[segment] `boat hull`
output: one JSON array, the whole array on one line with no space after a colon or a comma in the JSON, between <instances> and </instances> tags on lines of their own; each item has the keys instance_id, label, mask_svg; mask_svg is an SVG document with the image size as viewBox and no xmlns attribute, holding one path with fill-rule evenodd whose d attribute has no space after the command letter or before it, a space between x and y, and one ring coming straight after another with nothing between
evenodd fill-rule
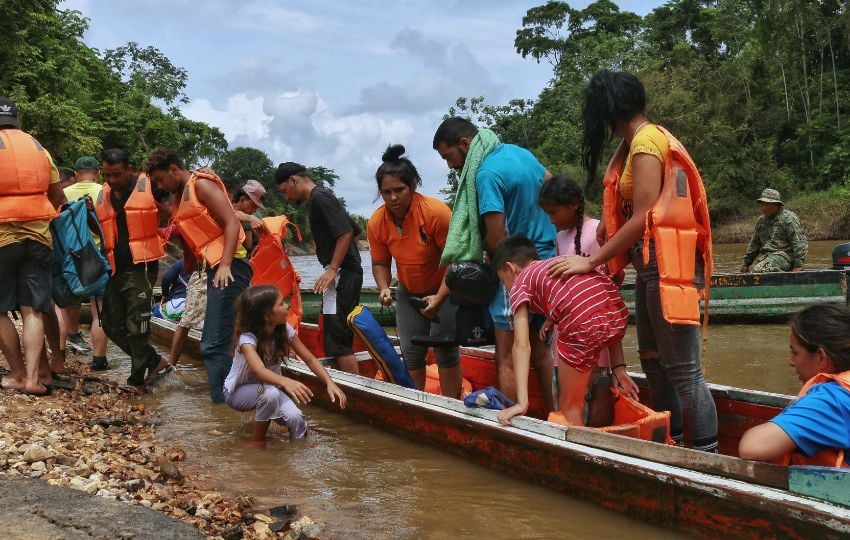
<instances>
[{"instance_id":1,"label":"boat hull","mask_svg":"<svg viewBox=\"0 0 850 540\"><path fill-rule=\"evenodd\" d=\"M788 469L607 434L584 428L568 428L528 417L514 419L514 427L506 428L495 422L495 411L467 408L460 401L374 380L375 364L365 353L359 353L362 377L334 370L332 375L349 399L344 413L358 420L434 446L511 476L594 502L598 505L659 525L702 536L723 537L841 538L850 535L850 509L788 492ZM726 451L737 449L737 441L745 430L774 416L790 400L789 396L711 385L720 418L721 443ZM496 380L491 350L462 349L464 371L474 388ZM315 403L338 412L319 381L303 363L290 362L286 373L313 389ZM317 326L303 323L299 333L303 342L314 351L320 340ZM152 332L155 337L169 342L175 326L165 321L153 321ZM190 332L186 350L198 355L199 332ZM639 374L633 374L639 383L645 383Z\"/></svg>"}]
</instances>

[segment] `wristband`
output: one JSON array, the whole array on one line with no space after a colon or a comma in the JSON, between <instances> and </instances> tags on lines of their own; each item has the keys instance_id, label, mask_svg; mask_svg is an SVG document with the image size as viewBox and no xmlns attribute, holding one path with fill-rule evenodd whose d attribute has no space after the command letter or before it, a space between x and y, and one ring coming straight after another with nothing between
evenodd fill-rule
<instances>
[{"instance_id":1,"label":"wristband","mask_svg":"<svg viewBox=\"0 0 850 540\"><path fill-rule=\"evenodd\" d=\"M610 367L611 371L613 372L616 368L623 367L624 369L628 367L627 366L625 363L621 363Z\"/></svg>"}]
</instances>

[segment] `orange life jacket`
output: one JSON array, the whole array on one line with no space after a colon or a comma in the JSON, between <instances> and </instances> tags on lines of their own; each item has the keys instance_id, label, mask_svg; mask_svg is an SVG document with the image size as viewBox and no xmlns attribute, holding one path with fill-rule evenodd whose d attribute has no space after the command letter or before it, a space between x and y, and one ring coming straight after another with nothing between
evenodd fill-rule
<instances>
[{"instance_id":1,"label":"orange life jacket","mask_svg":"<svg viewBox=\"0 0 850 540\"><path fill-rule=\"evenodd\" d=\"M268 233L263 234L251 254L249 262L253 269L253 276L250 285L273 285L277 287L284 298L289 298L290 308L288 322L297 332L303 315L303 309L301 300L300 285L301 278L284 249L282 240L287 234L287 225L292 225L296 232L298 239L301 240L301 232L294 223L290 222L286 216L263 218Z\"/></svg>"},{"instance_id":2,"label":"orange life jacket","mask_svg":"<svg viewBox=\"0 0 850 540\"><path fill-rule=\"evenodd\" d=\"M779 464L786 465L810 465L845 468L850 468L850 464L845 461L845 451L842 449L823 449L808 457L799 452L790 452L780 459ZM828 382L836 382L844 389L850 391L850 370L835 374L819 373L806 382L800 391L797 397L803 397L813 385Z\"/></svg>"},{"instance_id":3,"label":"orange life jacket","mask_svg":"<svg viewBox=\"0 0 850 540\"><path fill-rule=\"evenodd\" d=\"M21 129L0 129L0 222L23 222L39 220L51 220L59 214L46 196L51 177L51 163L45 150L36 139Z\"/></svg>"},{"instance_id":4,"label":"orange life jacket","mask_svg":"<svg viewBox=\"0 0 850 540\"><path fill-rule=\"evenodd\" d=\"M165 255L165 243L159 232L159 216L152 190L152 184L146 175L140 174L124 206L131 255L135 264L162 259ZM116 213L111 202L111 187L105 182L98 196L95 207L104 236L104 245L111 268L113 275L116 271L114 251L118 236Z\"/></svg>"},{"instance_id":5,"label":"orange life jacket","mask_svg":"<svg viewBox=\"0 0 850 540\"><path fill-rule=\"evenodd\" d=\"M711 231L706 194L699 172L683 145L664 128L656 126L667 138L669 149L664 161L661 192L653 207L646 213L643 243L643 261L649 263L649 240L654 240L660 283L660 292L663 316L668 323L700 325L699 297L703 296L708 314L710 276L713 270ZM604 179L603 211L607 237L611 238L625 223L627 219L620 203L619 180L629 149L622 141L607 168ZM704 265L705 288L699 292L693 282L695 275L695 260L697 249L701 253ZM628 253L621 253L607 262L609 275L614 275L628 264Z\"/></svg>"},{"instance_id":6,"label":"orange life jacket","mask_svg":"<svg viewBox=\"0 0 850 540\"><path fill-rule=\"evenodd\" d=\"M209 213L208 208L198 200L196 192L196 183L199 178L205 179L215 182L229 202L226 189L220 178L214 175L197 171L192 171L192 175L184 187L182 197L174 217L177 227L186 245L200 262L205 260L209 266L214 267L221 261L224 249L224 231ZM245 233L240 226L237 244L241 244L245 238Z\"/></svg>"}]
</instances>

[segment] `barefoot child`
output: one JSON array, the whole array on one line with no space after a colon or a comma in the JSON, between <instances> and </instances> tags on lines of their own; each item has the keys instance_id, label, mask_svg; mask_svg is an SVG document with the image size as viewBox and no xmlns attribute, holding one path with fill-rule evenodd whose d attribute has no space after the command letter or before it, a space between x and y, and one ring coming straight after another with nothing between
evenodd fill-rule
<instances>
[{"instance_id":1,"label":"barefoot child","mask_svg":"<svg viewBox=\"0 0 850 540\"><path fill-rule=\"evenodd\" d=\"M584 398L592 369L596 364L599 351L606 347L616 370L626 370L622 360L622 340L628 321L628 311L615 284L606 276L597 272L558 278L547 275L548 261L540 261L533 243L524 237L512 236L502 241L494 254L493 265L506 288L510 290L510 302L514 315L514 336L513 357L517 387L517 404L499 413L498 420L507 426L513 416L524 414L528 408L528 383L530 348L527 321L530 311L542 314L552 321L558 331L558 339L555 348L559 359L558 380L560 388L559 404L561 412L570 423L584 425Z\"/></svg>"},{"instance_id":2,"label":"barefoot child","mask_svg":"<svg viewBox=\"0 0 850 540\"><path fill-rule=\"evenodd\" d=\"M268 285L247 288L237 299L237 326L239 333L238 345L231 369L224 383L224 395L226 403L235 410L242 411L256 410L252 444L263 447L269 422L273 421L288 428L291 439L301 438L307 433L306 418L295 404L308 404L313 394L308 387L298 381L282 376L280 362L285 360L289 347L302 359L325 385L332 402L338 402L341 407L345 407L346 397L334 382L321 364L299 339L293 328L286 323L289 312L289 306L276 287Z\"/></svg>"},{"instance_id":3,"label":"barefoot child","mask_svg":"<svg viewBox=\"0 0 850 540\"><path fill-rule=\"evenodd\" d=\"M600 221L585 215L585 201L582 189L576 181L565 175L556 175L541 187L538 199L539 203L557 229L556 244L557 255L572 255L591 256L600 249L597 230ZM638 389L625 370L616 370L612 383L625 393L636 396ZM602 370L608 370L612 366L606 349L602 349L598 356L598 367ZM545 339L545 335L552 326L552 321L548 319L541 330L541 339ZM622 281L622 274L614 278L615 282ZM558 362L557 356L554 360L556 373ZM596 269L604 273L604 265Z\"/></svg>"}]
</instances>

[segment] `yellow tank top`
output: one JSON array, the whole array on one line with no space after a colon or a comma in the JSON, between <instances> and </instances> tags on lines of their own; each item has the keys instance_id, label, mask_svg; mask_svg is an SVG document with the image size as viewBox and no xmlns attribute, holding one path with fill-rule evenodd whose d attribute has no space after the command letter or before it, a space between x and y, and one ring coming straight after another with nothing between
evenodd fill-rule
<instances>
[{"instance_id":1,"label":"yellow tank top","mask_svg":"<svg viewBox=\"0 0 850 540\"><path fill-rule=\"evenodd\" d=\"M633 205L633 192L632 157L637 154L649 154L654 156L664 163L669 147L666 137L654 124L646 124L639 128L631 143L628 156L625 162L623 171L620 178L619 187L624 213L627 218L631 217Z\"/></svg>"}]
</instances>

